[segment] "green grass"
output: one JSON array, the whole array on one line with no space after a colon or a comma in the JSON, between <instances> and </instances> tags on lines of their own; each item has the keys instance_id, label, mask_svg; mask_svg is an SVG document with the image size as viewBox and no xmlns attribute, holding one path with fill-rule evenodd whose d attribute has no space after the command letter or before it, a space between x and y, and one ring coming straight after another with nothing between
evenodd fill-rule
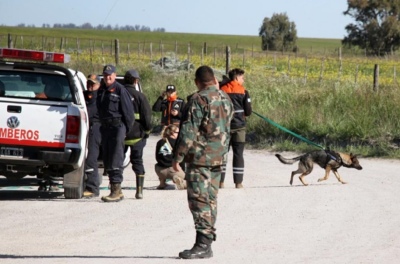
<instances>
[{"instance_id":1,"label":"green grass","mask_svg":"<svg viewBox=\"0 0 400 264\"><path fill-rule=\"evenodd\" d=\"M122 50L126 51L129 42L132 54L122 54L118 68L120 74L133 67L139 70L145 93L152 105L167 84L176 84L180 98L184 98L196 90L193 80L193 70L176 72L156 71L149 64L160 58L160 46L164 47L164 52L174 50L175 42L178 42L178 56L181 61L187 58L188 43L191 43L191 61L196 67L202 64L208 64L214 68L220 80L224 70L225 62L223 53L225 46L230 46L232 51L231 67L243 67L246 71L246 88L250 91L254 111L271 119L282 126L319 144L340 151L352 152L363 156L400 158L400 96L399 87L394 73L400 66L399 60L387 58L371 58L353 56L343 61L343 68L339 79L339 62L337 58L340 40L336 39L299 39L300 53L296 55L290 54L283 55L278 52L260 52L261 40L254 36L240 36L147 32L136 32L85 30L0 27L0 46L7 46L7 34L11 34L17 46L24 40L24 49L31 44L33 48L58 49L61 37L69 39L64 49L72 53L72 60L68 67L81 70L86 74L92 72L99 73L104 63L113 63L114 57L109 51L114 39L120 39ZM253 115L248 120L248 147L269 149L276 151L290 150L295 151L305 151L314 148ZM372 69L377 62L381 67L381 82L378 93L372 90ZM211 50L205 58L200 58L200 51L204 46L204 41ZM153 113L155 125L159 122L160 113ZM212 54L213 49L220 49L216 61ZM98 50L100 44L104 45L107 52L103 53ZM153 43L153 55L148 52L150 43ZM89 55L88 49L95 46L97 50ZM79 50L75 47L77 38L81 40ZM323 78L319 78L322 63L324 69ZM252 58L251 50L262 55ZM305 81L305 68L307 68L307 81ZM355 69L359 70L355 82ZM140 44L142 50L137 51ZM325 56L333 56L325 60Z\"/></svg>"},{"instance_id":2,"label":"green grass","mask_svg":"<svg viewBox=\"0 0 400 264\"><path fill-rule=\"evenodd\" d=\"M7 35L11 33L14 41L20 42L20 36L24 36L24 42L28 44L33 38L38 39L34 41L41 45L42 40L59 42L61 38L68 38L70 43L75 43L77 38L83 43L93 39L99 43L103 42L108 43L115 39L119 39L120 43L129 43L133 46L138 43L153 43L158 45L161 42L168 46L174 46L176 41L183 52L187 52L188 43L191 43L193 50L197 52L202 49L207 42L207 47L214 48L223 49L227 46L230 46L232 51L250 50L249 51L261 52L261 38L257 36L224 35L208 34L200 34L180 33L127 31L105 30L66 29L40 28L34 28L4 27L0 27L0 46L7 46ZM340 40L336 39L321 39L299 38L298 45L301 51L318 53L329 52L333 52L341 46Z\"/></svg>"}]
</instances>

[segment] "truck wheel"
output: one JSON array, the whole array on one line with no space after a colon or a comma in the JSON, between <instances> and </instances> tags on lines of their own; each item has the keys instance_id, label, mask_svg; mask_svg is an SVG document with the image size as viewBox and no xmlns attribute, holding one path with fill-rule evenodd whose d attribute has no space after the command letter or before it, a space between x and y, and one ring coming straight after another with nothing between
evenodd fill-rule
<instances>
[{"instance_id":1,"label":"truck wheel","mask_svg":"<svg viewBox=\"0 0 400 264\"><path fill-rule=\"evenodd\" d=\"M85 166L85 162L83 162L80 168L64 175L64 180L63 184L64 190L64 195L66 199L78 199L82 198L84 190L85 178L84 168Z\"/></svg>"}]
</instances>

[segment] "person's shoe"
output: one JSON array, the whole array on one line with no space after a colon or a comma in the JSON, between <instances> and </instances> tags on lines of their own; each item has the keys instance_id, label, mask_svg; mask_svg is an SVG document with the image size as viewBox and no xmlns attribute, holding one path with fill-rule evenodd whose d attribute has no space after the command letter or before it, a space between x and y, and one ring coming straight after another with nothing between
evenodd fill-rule
<instances>
[{"instance_id":1,"label":"person's shoe","mask_svg":"<svg viewBox=\"0 0 400 264\"><path fill-rule=\"evenodd\" d=\"M83 198L89 199L94 198L99 196L99 194L96 194L90 191L86 190L85 190L83 194Z\"/></svg>"},{"instance_id":2,"label":"person's shoe","mask_svg":"<svg viewBox=\"0 0 400 264\"><path fill-rule=\"evenodd\" d=\"M166 186L164 185L159 184L161 185L157 186L156 190L157 189L158 190L162 190L166 188Z\"/></svg>"},{"instance_id":3,"label":"person's shoe","mask_svg":"<svg viewBox=\"0 0 400 264\"><path fill-rule=\"evenodd\" d=\"M189 250L185 250L179 253L179 258L186 259L200 259L209 258L213 257L213 251L212 253L211 245L209 245L201 243L197 243Z\"/></svg>"},{"instance_id":4,"label":"person's shoe","mask_svg":"<svg viewBox=\"0 0 400 264\"><path fill-rule=\"evenodd\" d=\"M173 181L175 184L178 190L184 190L186 188L186 184L184 179L181 178L176 175L173 176Z\"/></svg>"},{"instance_id":5,"label":"person's shoe","mask_svg":"<svg viewBox=\"0 0 400 264\"><path fill-rule=\"evenodd\" d=\"M219 188L222 189L224 188L224 182L220 182L219 184Z\"/></svg>"},{"instance_id":6,"label":"person's shoe","mask_svg":"<svg viewBox=\"0 0 400 264\"><path fill-rule=\"evenodd\" d=\"M104 196L100 199L105 202L118 202L122 200L123 200L124 196L122 192L121 185L121 183L111 183L111 191L109 195L108 196Z\"/></svg>"},{"instance_id":7,"label":"person's shoe","mask_svg":"<svg viewBox=\"0 0 400 264\"><path fill-rule=\"evenodd\" d=\"M238 183L234 185L236 186L235 187L239 189L243 188L243 187L242 183Z\"/></svg>"}]
</instances>

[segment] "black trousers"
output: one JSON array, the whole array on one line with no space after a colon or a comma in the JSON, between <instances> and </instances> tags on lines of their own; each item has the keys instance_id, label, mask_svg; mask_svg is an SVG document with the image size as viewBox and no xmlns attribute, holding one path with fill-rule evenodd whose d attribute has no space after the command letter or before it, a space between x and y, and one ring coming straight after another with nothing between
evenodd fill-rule
<instances>
[{"instance_id":1,"label":"black trousers","mask_svg":"<svg viewBox=\"0 0 400 264\"><path fill-rule=\"evenodd\" d=\"M103 158L104 166L109 176L110 183L122 183L123 179L123 170L124 150L125 148L124 141L126 134L126 129L124 124L120 123L119 125L113 126L106 126L102 125L100 130L102 138L102 146Z\"/></svg>"},{"instance_id":2,"label":"black trousers","mask_svg":"<svg viewBox=\"0 0 400 264\"><path fill-rule=\"evenodd\" d=\"M85 164L85 171L87 179L86 180L86 190L96 194L99 194L100 177L98 171L98 159L100 150L101 142L100 123L95 123L89 128L88 147L88 152Z\"/></svg>"},{"instance_id":3,"label":"black trousers","mask_svg":"<svg viewBox=\"0 0 400 264\"><path fill-rule=\"evenodd\" d=\"M145 169L143 163L143 152L145 145L146 147L147 139L144 138L139 141L133 145L128 145L125 147L129 147L131 151L130 154L130 161L132 166L132 170L135 172L136 176L145 174Z\"/></svg>"}]
</instances>

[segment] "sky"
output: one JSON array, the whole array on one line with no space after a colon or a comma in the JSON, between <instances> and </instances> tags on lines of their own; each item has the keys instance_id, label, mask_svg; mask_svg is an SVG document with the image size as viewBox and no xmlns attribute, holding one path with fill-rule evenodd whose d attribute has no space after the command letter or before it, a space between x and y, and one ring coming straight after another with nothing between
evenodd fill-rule
<instances>
[{"instance_id":1,"label":"sky","mask_svg":"<svg viewBox=\"0 0 400 264\"><path fill-rule=\"evenodd\" d=\"M67 24L72 23L79 26L87 22L94 26L101 24L115 26L136 25L145 26L151 29L164 28L166 32L193 33L258 36L259 29L265 17L271 18L275 14L286 13L290 21L296 23L297 36L301 38L330 38L341 39L346 35L345 26L353 22L351 18L342 14L347 8L347 0L244 0L240 1L232 0L140 0L24 0L0 0L0 25L13 26L23 23L27 25L34 25L39 28L44 24Z\"/></svg>"}]
</instances>

